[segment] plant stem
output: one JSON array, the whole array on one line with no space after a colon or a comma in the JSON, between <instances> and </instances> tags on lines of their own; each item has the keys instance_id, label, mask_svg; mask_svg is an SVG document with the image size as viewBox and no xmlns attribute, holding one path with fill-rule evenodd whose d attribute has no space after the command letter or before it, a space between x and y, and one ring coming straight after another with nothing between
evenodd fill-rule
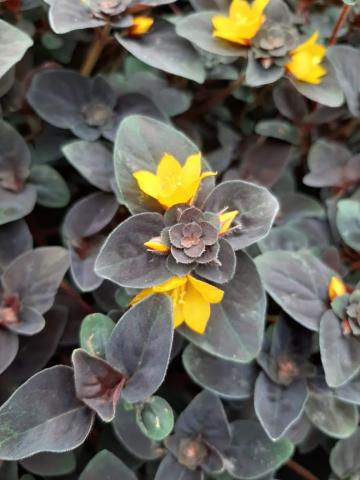
<instances>
[{"instance_id":1,"label":"plant stem","mask_svg":"<svg viewBox=\"0 0 360 480\"><path fill-rule=\"evenodd\" d=\"M350 6L344 4L340 13L337 21L333 29L329 42L329 46L334 45L336 44L337 40L337 35L347 16L350 10Z\"/></svg>"},{"instance_id":2,"label":"plant stem","mask_svg":"<svg viewBox=\"0 0 360 480\"><path fill-rule=\"evenodd\" d=\"M83 310L89 314L94 313L95 311L88 303L84 301L80 294L73 289L69 283L65 280L63 280L60 285L60 286L68 296L72 298Z\"/></svg>"},{"instance_id":3,"label":"plant stem","mask_svg":"<svg viewBox=\"0 0 360 480\"><path fill-rule=\"evenodd\" d=\"M286 464L286 466L295 472L301 477L306 480L320 480L308 470L304 467L293 460L289 460Z\"/></svg>"},{"instance_id":4,"label":"plant stem","mask_svg":"<svg viewBox=\"0 0 360 480\"><path fill-rule=\"evenodd\" d=\"M216 93L207 100L199 105L188 111L184 116L187 119L193 119L206 113L208 110L221 103L229 96L239 87L243 84L245 78L243 74L239 78L229 83L228 86Z\"/></svg>"},{"instance_id":5,"label":"plant stem","mask_svg":"<svg viewBox=\"0 0 360 480\"><path fill-rule=\"evenodd\" d=\"M101 29L96 29L94 39L90 47L80 71L83 76L88 77L92 72L103 50L109 39L109 35L111 28L111 24L107 24Z\"/></svg>"}]
</instances>

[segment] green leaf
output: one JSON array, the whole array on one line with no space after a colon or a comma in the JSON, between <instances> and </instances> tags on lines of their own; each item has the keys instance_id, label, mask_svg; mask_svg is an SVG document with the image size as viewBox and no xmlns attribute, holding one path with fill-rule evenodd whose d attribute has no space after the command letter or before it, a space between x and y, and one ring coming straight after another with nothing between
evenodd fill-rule
<instances>
[{"instance_id":1,"label":"green leaf","mask_svg":"<svg viewBox=\"0 0 360 480\"><path fill-rule=\"evenodd\" d=\"M116 324L106 315L99 313L95 313L86 316L82 322L80 330L80 345L84 350L93 355L96 355L103 358L105 357L105 347Z\"/></svg>"},{"instance_id":2,"label":"green leaf","mask_svg":"<svg viewBox=\"0 0 360 480\"><path fill-rule=\"evenodd\" d=\"M70 193L68 185L63 178L53 167L43 164L45 165L34 165L32 168L30 178L30 183L36 188L37 194L37 201L40 205L51 208L62 208L68 204L70 200Z\"/></svg>"},{"instance_id":3,"label":"green leaf","mask_svg":"<svg viewBox=\"0 0 360 480\"><path fill-rule=\"evenodd\" d=\"M351 436L356 430L359 418L358 409L356 405L349 404L328 396L311 396L308 400L305 409L307 416L316 427L328 436L341 439Z\"/></svg>"},{"instance_id":4,"label":"green leaf","mask_svg":"<svg viewBox=\"0 0 360 480\"><path fill-rule=\"evenodd\" d=\"M169 22L158 18L149 33L138 38L123 36L118 32L115 36L119 43L134 56L143 62L153 67L175 75L193 80L199 83L203 83L205 79L205 71L200 60L200 56L189 42L175 34L175 27Z\"/></svg>"},{"instance_id":5,"label":"green leaf","mask_svg":"<svg viewBox=\"0 0 360 480\"><path fill-rule=\"evenodd\" d=\"M136 420L139 427L144 434L149 438L156 441L160 441L167 437L172 431L174 424L174 415L171 407L166 400L158 396L154 396L135 407L136 411Z\"/></svg>"},{"instance_id":6,"label":"green leaf","mask_svg":"<svg viewBox=\"0 0 360 480\"><path fill-rule=\"evenodd\" d=\"M226 468L233 477L248 480L260 477L272 472L285 463L293 455L294 448L290 440L284 439L274 442L270 440L262 428L260 424L252 420L237 420L232 425L233 437L231 446L226 453L227 461L228 459Z\"/></svg>"},{"instance_id":7,"label":"green leaf","mask_svg":"<svg viewBox=\"0 0 360 480\"><path fill-rule=\"evenodd\" d=\"M161 444L155 441L150 439L145 435L137 424L135 408L129 408L125 402L119 402L117 407L115 419L112 424L116 437L120 440L123 445L130 453L143 460L153 460L162 456L162 450L160 447Z\"/></svg>"},{"instance_id":8,"label":"green leaf","mask_svg":"<svg viewBox=\"0 0 360 480\"><path fill-rule=\"evenodd\" d=\"M359 454L360 448L360 428L358 428L355 433L348 438L338 441L331 451L330 456L330 464L333 471L341 480L352 478L356 478L356 474L360 471L360 458Z\"/></svg>"},{"instance_id":9,"label":"green leaf","mask_svg":"<svg viewBox=\"0 0 360 480\"><path fill-rule=\"evenodd\" d=\"M75 470L76 466L76 459L73 452L53 453L46 452L37 454L20 462L22 467L33 474L48 477L56 477L69 474Z\"/></svg>"},{"instance_id":10,"label":"green leaf","mask_svg":"<svg viewBox=\"0 0 360 480\"><path fill-rule=\"evenodd\" d=\"M136 475L117 457L112 453L106 450L102 450L93 457L79 477L79 480L101 480L99 479L108 480L136 480Z\"/></svg>"},{"instance_id":11,"label":"green leaf","mask_svg":"<svg viewBox=\"0 0 360 480\"><path fill-rule=\"evenodd\" d=\"M337 206L336 225L341 237L346 244L355 250L360 251L360 200L344 199L338 202Z\"/></svg>"},{"instance_id":12,"label":"green leaf","mask_svg":"<svg viewBox=\"0 0 360 480\"><path fill-rule=\"evenodd\" d=\"M21 30L0 19L0 43L1 47L0 56L0 78L14 65L22 58L28 48L34 44L31 38Z\"/></svg>"}]
</instances>

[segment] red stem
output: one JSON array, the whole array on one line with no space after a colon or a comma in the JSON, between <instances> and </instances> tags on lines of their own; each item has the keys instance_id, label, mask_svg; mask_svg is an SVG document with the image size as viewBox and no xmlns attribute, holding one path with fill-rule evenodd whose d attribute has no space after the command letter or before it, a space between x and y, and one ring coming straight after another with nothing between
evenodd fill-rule
<instances>
[{"instance_id":1,"label":"red stem","mask_svg":"<svg viewBox=\"0 0 360 480\"><path fill-rule=\"evenodd\" d=\"M286 464L286 466L292 470L305 480L320 480L308 470L304 467L293 460L289 460Z\"/></svg>"},{"instance_id":2,"label":"red stem","mask_svg":"<svg viewBox=\"0 0 360 480\"><path fill-rule=\"evenodd\" d=\"M337 40L337 35L348 14L350 10L350 6L344 4L341 11L337 21L332 32L331 38L330 38L329 42L329 46L334 45L336 44Z\"/></svg>"},{"instance_id":3,"label":"red stem","mask_svg":"<svg viewBox=\"0 0 360 480\"><path fill-rule=\"evenodd\" d=\"M69 283L65 280L63 280L60 285L60 286L78 305L82 307L84 311L88 313L88 314L95 313L95 311L91 305L84 301L80 294L73 289Z\"/></svg>"}]
</instances>

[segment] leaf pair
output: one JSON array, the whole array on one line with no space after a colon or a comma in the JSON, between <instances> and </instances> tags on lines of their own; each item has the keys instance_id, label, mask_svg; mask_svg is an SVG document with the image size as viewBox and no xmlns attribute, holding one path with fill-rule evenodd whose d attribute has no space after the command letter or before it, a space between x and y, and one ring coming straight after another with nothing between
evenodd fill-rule
<instances>
[{"instance_id":1,"label":"leaf pair","mask_svg":"<svg viewBox=\"0 0 360 480\"><path fill-rule=\"evenodd\" d=\"M272 442L258 423L251 420L239 420L229 424L222 404L215 394L203 390L199 395L197 395L179 417L175 425L174 434L166 439L165 444L170 452L163 460L160 465L155 478L157 480L177 479L203 480L206 474L214 474L227 471L235 478L247 479L260 477L276 469L292 455L293 449L292 443L285 439L277 442Z\"/></svg>"},{"instance_id":2,"label":"leaf pair","mask_svg":"<svg viewBox=\"0 0 360 480\"><path fill-rule=\"evenodd\" d=\"M58 247L43 247L26 251L9 263L1 276L0 307L0 372L4 371L14 359L17 353L19 344L18 335L31 336L41 331L45 325L43 314L50 309L54 301L56 292L63 277L68 268L68 255L65 249Z\"/></svg>"},{"instance_id":3,"label":"leaf pair","mask_svg":"<svg viewBox=\"0 0 360 480\"><path fill-rule=\"evenodd\" d=\"M46 369L32 377L19 388L0 409L0 458L11 460L26 458L39 452L62 452L76 448L85 440L93 424L95 411L104 421L110 421L114 418L116 404L121 394L124 399L131 403L140 402L155 392L164 379L170 356L173 334L170 302L165 296L155 295L141 302L128 311L120 320L112 332L106 348L106 361L79 349L73 353L74 369L64 366L57 366Z\"/></svg>"}]
</instances>

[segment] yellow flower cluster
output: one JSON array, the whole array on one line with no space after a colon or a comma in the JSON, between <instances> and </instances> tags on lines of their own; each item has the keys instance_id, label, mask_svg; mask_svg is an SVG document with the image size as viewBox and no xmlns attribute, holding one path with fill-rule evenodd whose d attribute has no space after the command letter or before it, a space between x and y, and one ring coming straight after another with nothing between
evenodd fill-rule
<instances>
[{"instance_id":1,"label":"yellow flower cluster","mask_svg":"<svg viewBox=\"0 0 360 480\"><path fill-rule=\"evenodd\" d=\"M197 153L189 156L183 165L172 155L165 153L160 160L155 173L144 170L134 172L133 175L137 182L139 189L149 196L157 200L163 207L167 209L177 204L191 204L195 197L202 180L217 173L211 171L201 172L201 154ZM211 314L210 305L221 302L224 292L220 289L206 282L200 280L190 275L180 277L175 276L163 283L143 290L132 299L132 305L153 293L163 293L169 295L172 300L174 316L174 329L184 323L191 329L200 335L204 333ZM219 220L220 224L219 235L225 234L230 228L232 223L239 212L237 210L219 213ZM161 253L169 253L168 245L163 244L160 237L154 237L143 244L148 250Z\"/></svg>"},{"instance_id":2,"label":"yellow flower cluster","mask_svg":"<svg viewBox=\"0 0 360 480\"><path fill-rule=\"evenodd\" d=\"M254 0L251 4L245 0L232 0L229 10L229 16L214 16L212 19L213 29L214 27L213 36L220 39L245 46L250 46L252 40L256 35L265 21L266 17L264 11L270 0ZM327 71L321 64L326 54L326 47L316 43L319 35L316 31L309 39L291 51L289 54L291 58L290 62L285 65L286 70L294 77L298 80L312 84L319 84Z\"/></svg>"}]
</instances>

